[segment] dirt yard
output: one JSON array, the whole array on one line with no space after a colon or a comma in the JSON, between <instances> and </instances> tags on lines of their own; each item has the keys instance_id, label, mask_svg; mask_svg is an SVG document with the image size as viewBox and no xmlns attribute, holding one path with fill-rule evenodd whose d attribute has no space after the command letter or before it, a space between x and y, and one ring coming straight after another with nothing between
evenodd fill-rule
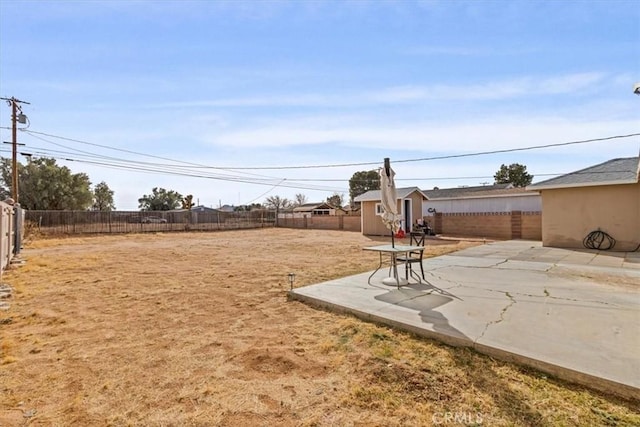
<instances>
[{"instance_id":1,"label":"dirt yard","mask_svg":"<svg viewBox=\"0 0 640 427\"><path fill-rule=\"evenodd\" d=\"M357 233L313 230L259 229L225 232L144 234L39 240L29 243L22 253L26 263L5 273L1 281L15 287L9 310L0 311L0 426L62 426L133 425L158 426L335 426L482 425L491 426L640 425L640 404L602 395L511 364L500 362L467 349L453 348L349 317L318 310L287 299L287 273L296 272L296 287L375 269L378 254L362 252L362 247L378 243ZM479 243L429 240L428 257L449 252Z\"/></svg>"}]
</instances>

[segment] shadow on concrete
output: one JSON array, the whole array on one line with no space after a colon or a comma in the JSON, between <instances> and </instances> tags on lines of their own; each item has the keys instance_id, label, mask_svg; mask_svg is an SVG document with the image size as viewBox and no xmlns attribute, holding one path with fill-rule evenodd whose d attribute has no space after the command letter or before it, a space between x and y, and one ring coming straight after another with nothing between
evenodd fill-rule
<instances>
[{"instance_id":1,"label":"shadow on concrete","mask_svg":"<svg viewBox=\"0 0 640 427\"><path fill-rule=\"evenodd\" d=\"M471 339L454 327L450 325L448 319L441 313L434 309L450 302L455 298L459 298L447 292L426 284L420 284L393 290L381 295L375 296L376 300L417 311L419 316L424 323L431 324L433 331L457 338L469 340ZM435 292L442 292L442 294Z\"/></svg>"}]
</instances>

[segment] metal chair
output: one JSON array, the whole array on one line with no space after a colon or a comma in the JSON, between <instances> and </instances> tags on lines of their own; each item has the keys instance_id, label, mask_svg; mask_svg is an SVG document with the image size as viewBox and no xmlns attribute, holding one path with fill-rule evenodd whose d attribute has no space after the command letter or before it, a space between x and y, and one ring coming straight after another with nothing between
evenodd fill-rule
<instances>
[{"instance_id":1,"label":"metal chair","mask_svg":"<svg viewBox=\"0 0 640 427\"><path fill-rule=\"evenodd\" d=\"M426 233L422 232L410 232L410 246L421 246L423 249L409 252L405 255L397 257L397 263L405 263L405 276L408 280L409 274L414 275L412 265L419 262L422 279L426 282L422 260L424 251L424 246ZM420 281L419 276L418 279Z\"/></svg>"}]
</instances>

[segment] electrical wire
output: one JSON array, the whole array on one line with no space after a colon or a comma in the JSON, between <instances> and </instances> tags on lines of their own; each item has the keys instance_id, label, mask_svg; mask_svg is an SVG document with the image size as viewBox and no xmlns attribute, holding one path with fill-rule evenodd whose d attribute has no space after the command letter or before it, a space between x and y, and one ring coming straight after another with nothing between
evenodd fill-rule
<instances>
[{"instance_id":1,"label":"electrical wire","mask_svg":"<svg viewBox=\"0 0 640 427\"><path fill-rule=\"evenodd\" d=\"M51 144L74 151L75 153L45 149L45 155L52 155L48 153L62 153L66 156L60 157L56 154L52 157L63 160L72 161L119 169L134 170L141 172L148 172L199 178L204 178L227 181L263 185L274 185L274 181L282 182L288 179L244 172L239 172L249 176L241 176L225 174L204 172L195 172L189 169L199 169L197 163L182 162L189 166L182 165L136 161L96 154L83 150L75 149L55 142L39 136L42 132L32 135L30 131L26 133L32 137ZM296 184L296 180L291 180L287 184L279 185L283 187L307 190L314 190L334 193L348 191L344 188L340 188L302 184ZM174 161L159 156L149 155L147 156ZM111 163L97 161L103 159ZM141 155L146 155L143 153L132 152ZM68 141L72 138L63 138ZM228 170L221 167L220 170ZM124 151L131 152L129 149Z\"/></svg>"},{"instance_id":2,"label":"electrical wire","mask_svg":"<svg viewBox=\"0 0 640 427\"><path fill-rule=\"evenodd\" d=\"M114 163L98 162L99 166L121 170L130 168L129 164L138 171L162 174L184 176L191 176L199 178L206 177L213 179L257 183L263 183L267 185L272 185L274 181L286 181L290 184L299 184L301 189L305 189L335 192L347 191L341 188L314 187L302 183L313 182L368 182L368 180L354 180L347 178L333 178L329 179L321 178L249 178L223 174L214 175L210 174L204 175L200 172L189 171L182 165L171 165L160 163L127 160L103 155L95 154L81 150L75 150L81 153L86 153L79 156L72 151L55 150L39 147L30 146L26 148L32 153L21 152L22 155L40 157L52 157L59 160L82 162L99 160L103 159L113 161ZM455 176L451 177L429 177L399 178L398 181L462 180L477 179L493 179L495 176ZM610 171L596 171L584 172L589 174L619 172L634 172L625 170ZM534 174L534 176L559 176L568 172ZM1 152L11 153L11 150L0 149ZM46 139L34 136L36 138L49 143ZM67 148L63 145L51 142L55 145ZM577 175L582 172L572 172ZM140 166L149 166L144 169Z\"/></svg>"},{"instance_id":3,"label":"electrical wire","mask_svg":"<svg viewBox=\"0 0 640 427\"><path fill-rule=\"evenodd\" d=\"M195 166L214 169L237 170L274 170L297 169L332 168L380 165L380 161L372 162L345 163L339 164L309 165L277 166L235 167L227 167L200 165L187 162L183 162L158 156L140 153L129 150L102 145L46 133L29 130L23 132L30 134L36 134L70 141L133 154L140 155L187 164ZM630 134L609 136L605 137L565 142L545 144L532 146L477 152L438 156L408 159L394 160L394 163L399 163L418 162L459 158L524 151L573 145L622 139L640 136L640 133L632 133Z\"/></svg>"},{"instance_id":4,"label":"electrical wire","mask_svg":"<svg viewBox=\"0 0 640 427\"><path fill-rule=\"evenodd\" d=\"M165 160L180 164L174 164L173 167L184 167L183 164L189 167L202 168L210 168L210 166L196 163L183 161L164 157L145 153L138 152L131 150L107 146L105 145L88 142L77 139L60 136L47 133L23 129L19 129L24 131L25 133L37 138L37 135L69 141L97 147L115 151L123 152L156 159ZM247 172L239 172L248 175L259 176L274 179L280 179L274 177L263 175L254 174ZM47 142L70 149L70 148L47 140L43 138L38 138ZM219 167L214 169L228 170L232 170L229 168ZM74 149L79 152L84 152L81 150Z\"/></svg>"},{"instance_id":5,"label":"electrical wire","mask_svg":"<svg viewBox=\"0 0 640 427\"><path fill-rule=\"evenodd\" d=\"M271 188L253 199L246 203L245 204L245 205L249 205L256 201L256 200L260 199L265 196L271 192L276 188L280 186L280 184L286 180L284 179L282 180Z\"/></svg>"},{"instance_id":6,"label":"electrical wire","mask_svg":"<svg viewBox=\"0 0 640 427\"><path fill-rule=\"evenodd\" d=\"M57 152L74 155L78 155L75 153L80 153L91 158L110 160L118 162L129 163L137 165L144 165L152 167L156 167L167 168L171 170L182 171L187 167L191 168L192 166L166 164L138 161L132 161L125 159L118 158L110 156L96 154L86 151L72 148L46 139L35 135L30 135L33 137L56 146L72 150L72 152L63 152L59 151ZM281 178L269 177L264 175L260 175L248 173L245 172L244 175L264 177L271 181ZM238 178L237 175L218 174L214 176L222 178L223 177ZM56 152L56 150L48 150L52 152ZM74 159L78 161L80 159Z\"/></svg>"},{"instance_id":7,"label":"electrical wire","mask_svg":"<svg viewBox=\"0 0 640 427\"><path fill-rule=\"evenodd\" d=\"M240 168L211 166L177 160L93 143L43 132L21 129L27 134L37 139L81 154L80 158L74 152L75 158L66 157L62 160L81 162L120 169L133 169L143 172L171 174L236 182L266 185L274 185L274 181L278 181L274 188L280 186L291 188L337 192L342 192L346 189L339 189L307 185L302 182L327 182L331 181L340 182L351 181L346 179L291 179L254 174L240 171L252 169L289 169L338 167L356 165L376 165L380 162L370 162L343 164L307 166L261 167L244 167ZM90 152L69 147L44 138L40 135L89 145L173 162L172 164L135 161L97 154ZM639 133L621 135L577 141L501 150L414 159L397 160L396 163L422 161L473 156L560 146L632 137L640 135ZM233 171L247 175L261 177L261 179L242 177L235 175L221 174L217 175L197 173L187 169L211 169ZM398 181L409 181L426 180L494 178L487 176L485 177L467 177L398 179ZM109 163L86 160L86 156L92 159L104 159L115 163ZM550 176L562 174L538 174L538 176ZM68 154L72 153L53 150L48 151ZM286 180L288 184L281 184Z\"/></svg>"},{"instance_id":8,"label":"electrical wire","mask_svg":"<svg viewBox=\"0 0 640 427\"><path fill-rule=\"evenodd\" d=\"M69 157L53 157L57 159L67 161L88 164L118 170L124 170L138 172L179 176L217 180L249 184L274 186L274 179L270 180L262 180L245 177L227 177L193 172L183 170L177 171L166 170L135 165L136 164L127 164L109 163ZM347 189L332 187L315 186L308 184L300 184L286 182L286 177L278 181L275 186L295 189L320 191L332 193L348 191ZM8 152L10 150L0 150Z\"/></svg>"},{"instance_id":9,"label":"electrical wire","mask_svg":"<svg viewBox=\"0 0 640 427\"><path fill-rule=\"evenodd\" d=\"M469 157L505 153L557 147L572 145L606 141L610 140L628 138L636 136L640 136L640 133L632 133L634 134L621 135L585 140L548 144L533 146L479 152L440 156L398 160L394 160L394 163L398 163L419 162L448 159ZM236 167L229 169L238 170L269 170L292 169L332 168L360 166L380 165L379 161L375 162L348 163L340 164L314 165L296 166L281 166L259 167L244 167L240 168Z\"/></svg>"},{"instance_id":10,"label":"electrical wire","mask_svg":"<svg viewBox=\"0 0 640 427\"><path fill-rule=\"evenodd\" d=\"M171 165L163 163L136 161L132 161L88 152L81 150L76 150L68 148L73 151L66 151L54 150L41 147L29 146L29 151L45 156L49 156L65 160L57 155L76 155L75 151L82 153L86 153L85 156L92 159L110 159L115 161L136 164L142 164L156 167L174 168L178 171L182 171L189 166L179 165ZM415 181L450 180L493 179L496 177L486 175L482 176L455 176L396 178L396 182L406 181L417 182ZM370 180L353 180L349 178L288 178L274 177L272 178L265 178L266 181L280 180L284 179L293 182L368 182ZM602 174L616 172L635 172L632 170L617 170L595 171L590 170L585 172L578 171L570 173L574 175L587 174L591 175L596 174ZM534 171L533 176L538 177L547 177L564 175L569 172L543 173L535 173ZM47 139L34 136L34 138L65 148L67 147L47 140ZM0 152L11 152L11 150L6 150L0 149ZM233 176L231 175L219 175L222 176Z\"/></svg>"}]
</instances>

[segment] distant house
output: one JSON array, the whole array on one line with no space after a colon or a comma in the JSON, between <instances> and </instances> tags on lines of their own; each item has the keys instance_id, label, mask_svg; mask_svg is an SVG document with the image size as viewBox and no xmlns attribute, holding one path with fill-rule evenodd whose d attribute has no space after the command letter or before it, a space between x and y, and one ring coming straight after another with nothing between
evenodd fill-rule
<instances>
[{"instance_id":1,"label":"distant house","mask_svg":"<svg viewBox=\"0 0 640 427\"><path fill-rule=\"evenodd\" d=\"M614 250L629 251L639 248L640 242L640 159L637 157L613 159L600 164L531 185L526 188L542 193L542 240L544 246L579 248L583 247L583 240L591 231L602 230L617 240Z\"/></svg>"},{"instance_id":2,"label":"distant house","mask_svg":"<svg viewBox=\"0 0 640 427\"><path fill-rule=\"evenodd\" d=\"M540 194L535 191L528 191L524 188L515 187L511 184L496 184L492 185L450 188L444 189L422 190L429 199L423 203L423 216L431 216L437 213L497 213L517 211L540 212L542 208L542 202Z\"/></svg>"},{"instance_id":3,"label":"distant house","mask_svg":"<svg viewBox=\"0 0 640 427\"><path fill-rule=\"evenodd\" d=\"M216 209L212 208L200 205L201 206L195 206L191 208L192 213L193 212L206 213L215 213L220 212Z\"/></svg>"},{"instance_id":4,"label":"distant house","mask_svg":"<svg viewBox=\"0 0 640 427\"><path fill-rule=\"evenodd\" d=\"M381 200L381 194L380 190L371 190L354 198L354 201L361 204L361 229L363 234L368 235L388 235L390 232L382 222L381 217L382 213ZM402 227L406 233L410 231L412 226L418 219L422 219L423 203L428 197L417 187L409 187L396 189L397 195L397 203L398 211L402 217Z\"/></svg>"},{"instance_id":5,"label":"distant house","mask_svg":"<svg viewBox=\"0 0 640 427\"><path fill-rule=\"evenodd\" d=\"M315 203L308 203L286 210L280 212L278 217L284 217L301 218L313 216L327 216L346 215L346 211L342 208L332 206L325 202L319 202Z\"/></svg>"},{"instance_id":6,"label":"distant house","mask_svg":"<svg viewBox=\"0 0 640 427\"><path fill-rule=\"evenodd\" d=\"M220 210L200 205L199 206L195 206L190 209L191 213L190 220L193 223L203 223L220 222Z\"/></svg>"},{"instance_id":7,"label":"distant house","mask_svg":"<svg viewBox=\"0 0 640 427\"><path fill-rule=\"evenodd\" d=\"M360 210L361 212L360 205L361 204L355 204L355 203L352 205L346 206L343 208L347 215L351 215L353 216L360 215Z\"/></svg>"}]
</instances>

